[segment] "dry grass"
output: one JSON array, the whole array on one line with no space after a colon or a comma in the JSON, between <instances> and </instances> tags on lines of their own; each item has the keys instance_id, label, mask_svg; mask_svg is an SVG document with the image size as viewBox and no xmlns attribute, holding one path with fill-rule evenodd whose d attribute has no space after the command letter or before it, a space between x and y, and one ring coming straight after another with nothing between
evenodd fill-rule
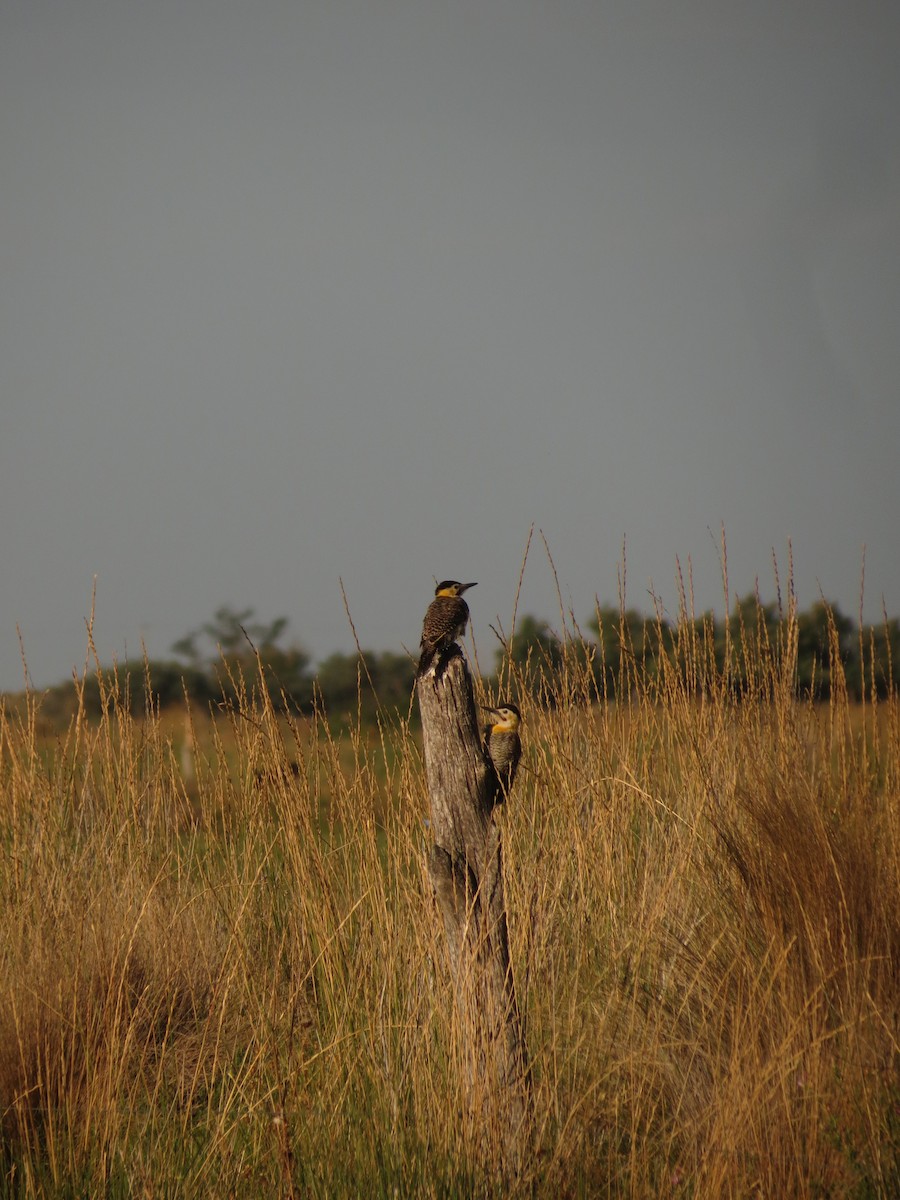
<instances>
[{"instance_id":1,"label":"dry grass","mask_svg":"<svg viewBox=\"0 0 900 1200\"><path fill-rule=\"evenodd\" d=\"M465 1107L460 1049L438 921L425 870L427 800L419 749L404 717L387 718L374 735L356 725L335 736L323 721L292 726L249 697L215 721L195 714L196 780L182 778L180 723L154 713L138 723L112 703L99 725L77 718L64 736L48 745L35 702L22 718L0 709L0 873L4 918L0 939L0 1107L4 1195L449 1196L505 1194L637 1197L885 1197L900 1194L900 721L897 703L851 708L838 685L829 707L806 706L792 696L789 627L782 648L760 647L739 700L694 635L653 681L634 663L627 694L595 703L590 677L573 659L551 704L524 706L527 748L512 802L502 812L513 959L533 1070L537 1129L534 1155L517 1182L501 1181L485 1170Z\"/></svg>"}]
</instances>

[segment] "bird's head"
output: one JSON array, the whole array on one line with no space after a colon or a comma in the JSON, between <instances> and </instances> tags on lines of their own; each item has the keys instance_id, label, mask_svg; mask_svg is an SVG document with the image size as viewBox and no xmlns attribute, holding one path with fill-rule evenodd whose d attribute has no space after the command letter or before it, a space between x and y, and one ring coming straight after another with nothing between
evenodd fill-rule
<instances>
[{"instance_id":1,"label":"bird's head","mask_svg":"<svg viewBox=\"0 0 900 1200\"><path fill-rule=\"evenodd\" d=\"M505 703L495 707L483 706L484 711L492 716L491 727L494 732L516 732L521 724L521 715L517 705L510 703Z\"/></svg>"},{"instance_id":2,"label":"bird's head","mask_svg":"<svg viewBox=\"0 0 900 1200\"><path fill-rule=\"evenodd\" d=\"M475 582L465 583L464 584L454 580L444 580L437 584L435 591L435 596L454 597L460 596L467 590L473 586L477 586Z\"/></svg>"}]
</instances>

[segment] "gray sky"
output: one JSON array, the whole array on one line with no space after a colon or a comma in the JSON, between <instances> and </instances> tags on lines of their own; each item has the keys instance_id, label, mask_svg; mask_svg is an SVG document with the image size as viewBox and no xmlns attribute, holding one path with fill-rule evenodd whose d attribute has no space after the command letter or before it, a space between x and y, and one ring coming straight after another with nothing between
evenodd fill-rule
<instances>
[{"instance_id":1,"label":"gray sky","mask_svg":"<svg viewBox=\"0 0 900 1200\"><path fill-rule=\"evenodd\" d=\"M566 604L585 622L597 597L615 603L623 537L627 539L627 601L649 611L649 582L674 614L676 556L692 563L696 608L723 607L717 544L724 521L732 596L754 587L773 597L772 548L785 575L790 538L801 607L823 593L855 617L866 547L866 618L900 614L900 318L900 7L892 3L508 2L214 0L4 0L0 27L0 689L22 686L17 623L36 687L61 680L83 661L93 578L97 577L95 638L103 661L159 655L223 604L290 619L289 634L318 657L353 646L338 587L342 577L361 642L375 649L415 647L435 576L479 580L470 598L479 653L490 662L496 616L508 625L531 522L548 540ZM552 574L537 536L525 573L520 610L559 621Z\"/></svg>"}]
</instances>

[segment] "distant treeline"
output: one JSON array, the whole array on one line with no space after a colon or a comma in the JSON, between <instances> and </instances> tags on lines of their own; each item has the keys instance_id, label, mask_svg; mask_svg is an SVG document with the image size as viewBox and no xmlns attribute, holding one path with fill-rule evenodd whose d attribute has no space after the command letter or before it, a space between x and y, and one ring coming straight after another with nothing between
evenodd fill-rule
<instances>
[{"instance_id":1,"label":"distant treeline","mask_svg":"<svg viewBox=\"0 0 900 1200\"><path fill-rule=\"evenodd\" d=\"M735 697L789 683L799 696L826 699L838 685L852 698L886 695L897 688L894 664L900 659L900 622L896 617L863 628L832 604L822 602L790 615L753 595L739 599L726 620L709 613L672 622L661 615L650 617L631 609L600 608L583 629L559 635L548 622L529 615L521 618L510 641L496 650L494 683L515 697L527 690L551 705L562 687L587 685L597 697L614 698L676 682L692 693L726 686ZM334 653L314 668L309 654L298 644L283 645L288 622L283 616L265 625L255 621L253 609L235 611L223 606L212 621L172 645L173 658L108 667L49 690L41 701L44 718L60 720L74 712L81 700L87 713L99 715L105 706L121 703L135 713L191 702L192 706L243 705L264 688L276 709L302 714L318 710L339 718L348 712L370 718L378 708L407 711L414 682L415 662L405 652Z\"/></svg>"}]
</instances>

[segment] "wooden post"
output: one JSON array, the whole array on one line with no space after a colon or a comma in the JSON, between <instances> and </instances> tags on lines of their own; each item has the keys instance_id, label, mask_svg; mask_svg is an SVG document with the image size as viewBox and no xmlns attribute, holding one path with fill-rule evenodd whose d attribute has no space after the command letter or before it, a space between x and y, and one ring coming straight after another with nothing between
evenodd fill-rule
<instances>
[{"instance_id":1,"label":"wooden post","mask_svg":"<svg viewBox=\"0 0 900 1200\"><path fill-rule=\"evenodd\" d=\"M493 768L484 755L468 666L458 646L451 648L437 671L422 676L417 683L434 842L429 856L429 872L444 924L450 969L462 1031L471 1115L480 1124L483 1142L507 1169L518 1170L530 1135L531 1098L525 1046L511 968L503 882L501 833L491 816L497 789Z\"/></svg>"}]
</instances>

